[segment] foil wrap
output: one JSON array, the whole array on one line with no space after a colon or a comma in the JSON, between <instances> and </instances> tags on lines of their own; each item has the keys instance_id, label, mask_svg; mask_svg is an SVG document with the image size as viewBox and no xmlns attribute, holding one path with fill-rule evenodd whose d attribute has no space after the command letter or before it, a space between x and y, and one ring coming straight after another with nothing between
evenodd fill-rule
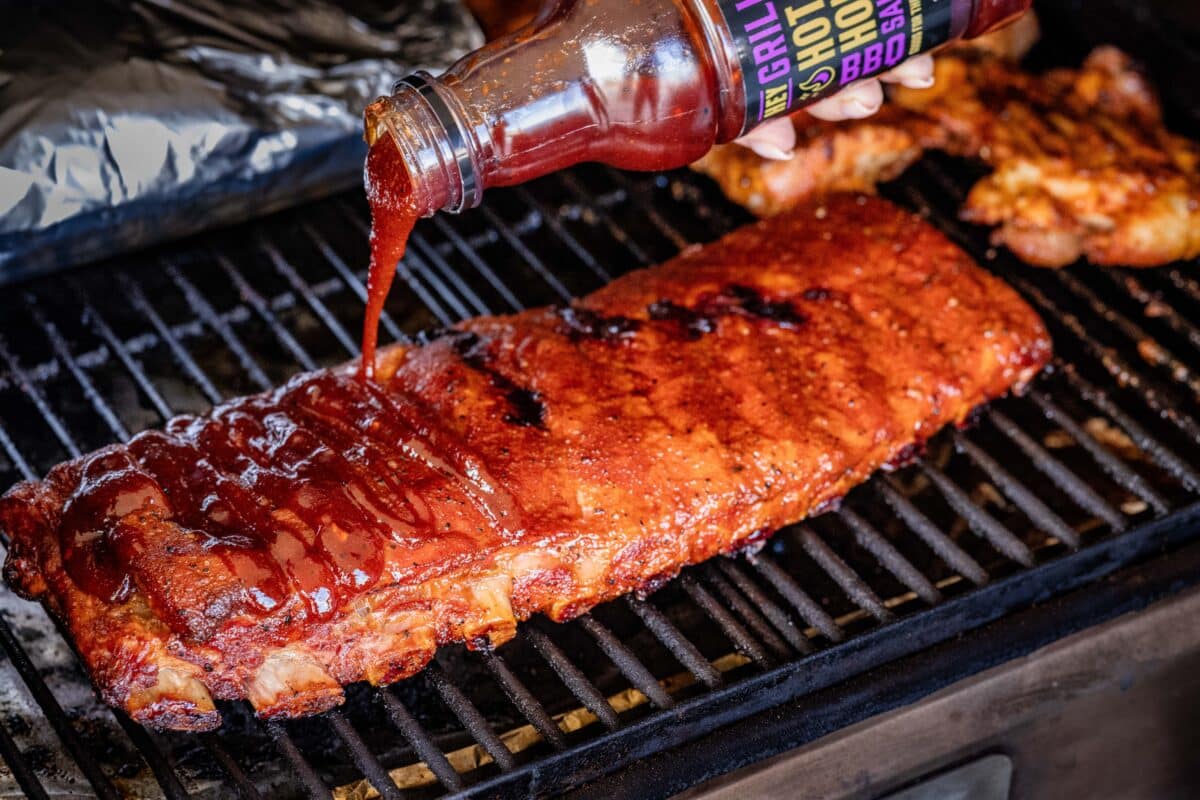
<instances>
[{"instance_id":1,"label":"foil wrap","mask_svg":"<svg viewBox=\"0 0 1200 800\"><path fill-rule=\"evenodd\" d=\"M263 214L361 183L364 154L361 109L399 78L417 68L438 72L483 43L482 33L457 0L36 0L8 6L0 32L0 284Z\"/></svg>"}]
</instances>

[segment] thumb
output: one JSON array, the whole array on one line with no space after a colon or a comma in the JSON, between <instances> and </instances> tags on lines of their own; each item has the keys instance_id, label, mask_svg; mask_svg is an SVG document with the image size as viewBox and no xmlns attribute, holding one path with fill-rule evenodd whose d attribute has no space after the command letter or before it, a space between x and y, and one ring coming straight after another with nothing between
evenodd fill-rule
<instances>
[{"instance_id":1,"label":"thumb","mask_svg":"<svg viewBox=\"0 0 1200 800\"><path fill-rule=\"evenodd\" d=\"M796 140L795 130L792 121L788 118L784 117L767 121L734 142L748 148L761 157L771 160L791 160Z\"/></svg>"}]
</instances>

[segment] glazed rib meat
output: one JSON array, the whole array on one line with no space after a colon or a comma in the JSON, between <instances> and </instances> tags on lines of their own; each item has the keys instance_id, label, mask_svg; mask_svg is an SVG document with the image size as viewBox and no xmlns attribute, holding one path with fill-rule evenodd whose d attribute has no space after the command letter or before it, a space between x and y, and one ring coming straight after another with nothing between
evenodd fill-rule
<instances>
[{"instance_id":1,"label":"glazed rib meat","mask_svg":"<svg viewBox=\"0 0 1200 800\"><path fill-rule=\"evenodd\" d=\"M839 197L743 229L655 268L634 272L570 306L468 321L416 343L382 351L375 383L361 382L352 366L300 375L278 390L226 403L204 417L187 417L55 468L41 481L17 485L0 502L0 526L12 540L5 577L25 597L41 599L66 625L105 700L152 727L206 730L220 722L212 698L247 698L264 718L295 716L331 708L351 681L392 682L421 670L440 644L496 645L512 637L517 621L539 612L562 621L625 592L653 587L685 566L746 545L833 502L877 469L980 404L1030 380L1049 357L1049 342L1039 319L1010 288L980 269L931 226L880 199Z\"/></svg>"},{"instance_id":2,"label":"glazed rib meat","mask_svg":"<svg viewBox=\"0 0 1200 800\"><path fill-rule=\"evenodd\" d=\"M936 85L928 90L894 89L891 104L875 119L831 124L798 118L799 155L790 162L768 162L740 148L717 149L696 166L716 179L728 196L760 215L776 214L816 194L838 189L872 190L875 184L898 176L926 150L936 149L985 162L994 170L971 189L961 215L969 221L994 226L993 242L1007 247L1025 262L1040 266L1061 267L1082 258L1101 265L1153 266L1200 255L1200 145L1167 131L1153 88L1123 53L1107 47L1095 50L1080 68L1033 75L991 52L960 50L936 58Z\"/></svg>"}]
</instances>

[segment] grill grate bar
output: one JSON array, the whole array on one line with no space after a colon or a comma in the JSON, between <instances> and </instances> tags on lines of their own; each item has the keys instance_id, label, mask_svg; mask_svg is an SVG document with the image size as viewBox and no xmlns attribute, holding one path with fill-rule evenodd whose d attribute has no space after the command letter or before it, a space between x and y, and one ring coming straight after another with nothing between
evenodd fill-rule
<instances>
[{"instance_id":1,"label":"grill grate bar","mask_svg":"<svg viewBox=\"0 0 1200 800\"><path fill-rule=\"evenodd\" d=\"M707 581L725 601L726 603L750 629L759 641L763 642L776 658L785 660L792 656L794 652L757 610L737 591L732 583L722 575L716 566L709 562L699 567L698 571L705 576Z\"/></svg>"},{"instance_id":2,"label":"grill grate bar","mask_svg":"<svg viewBox=\"0 0 1200 800\"><path fill-rule=\"evenodd\" d=\"M355 765L371 785L386 800L403 800L403 794L382 765L371 751L353 726L340 709L328 711L324 716L344 743L351 758Z\"/></svg>"},{"instance_id":3,"label":"grill grate bar","mask_svg":"<svg viewBox=\"0 0 1200 800\"><path fill-rule=\"evenodd\" d=\"M603 281L610 281L613 277L579 241L576 237L563 226L556 212L547 208L543 202L534 197L525 187L517 186L514 191L525 203L535 210L547 226L590 271Z\"/></svg>"},{"instance_id":4,"label":"grill grate bar","mask_svg":"<svg viewBox=\"0 0 1200 800\"><path fill-rule=\"evenodd\" d=\"M453 268L449 265L436 248L431 245L425 237L418 233L414 232L410 239L411 244L417 248L423 261L433 265L437 273L455 289L472 307L472 311L463 317L481 314L492 314L489 306Z\"/></svg>"},{"instance_id":5,"label":"grill grate bar","mask_svg":"<svg viewBox=\"0 0 1200 800\"><path fill-rule=\"evenodd\" d=\"M556 176L562 185L569 190L578 204L585 208L604 224L605 228L612 237L634 256L641 266L650 265L650 258L634 240L630 238L627 232L613 220L612 216L600 205L594 202L584 188L572 174L565 172L560 172Z\"/></svg>"},{"instance_id":6,"label":"grill grate bar","mask_svg":"<svg viewBox=\"0 0 1200 800\"><path fill-rule=\"evenodd\" d=\"M87 780L101 798L118 798L119 795L99 765L84 747L65 713L18 642L6 618L0 617L0 643L32 695L45 714L57 736L78 764Z\"/></svg>"},{"instance_id":7,"label":"grill grate bar","mask_svg":"<svg viewBox=\"0 0 1200 800\"><path fill-rule=\"evenodd\" d=\"M107 800L116 800L120 795L100 766L87 749L58 701L19 642L6 617L0 615L0 644L53 730L98 796Z\"/></svg>"},{"instance_id":8,"label":"grill grate bar","mask_svg":"<svg viewBox=\"0 0 1200 800\"><path fill-rule=\"evenodd\" d=\"M367 292L366 287L324 237L310 223L304 222L301 227L312 241L327 262L359 301L365 305L367 301ZM407 338L393 318L384 309L380 316L380 324L394 340L402 341ZM351 217L361 230L362 223L357 215L346 215Z\"/></svg>"},{"instance_id":9,"label":"grill grate bar","mask_svg":"<svg viewBox=\"0 0 1200 800\"><path fill-rule=\"evenodd\" d=\"M1104 270L1100 273L1107 277L1113 285L1143 306L1143 313L1163 322L1174 332L1185 338L1192 347L1200 349L1200 328L1193 324L1174 308L1160 301L1156 294L1144 286L1138 278L1126 271Z\"/></svg>"},{"instance_id":10,"label":"grill grate bar","mask_svg":"<svg viewBox=\"0 0 1200 800\"><path fill-rule=\"evenodd\" d=\"M213 757L230 776L241 800L260 800L261 796L256 786L249 779L218 737L212 734L207 734L202 737L205 746Z\"/></svg>"},{"instance_id":11,"label":"grill grate bar","mask_svg":"<svg viewBox=\"0 0 1200 800\"><path fill-rule=\"evenodd\" d=\"M66 367L79 386L92 408L116 437L122 440L129 439L129 432L109 404L97 390L89 377L74 357L68 344L56 325L47 318L32 293L27 292L23 295L27 308L51 345L56 356Z\"/></svg>"},{"instance_id":12,"label":"grill grate bar","mask_svg":"<svg viewBox=\"0 0 1200 800\"><path fill-rule=\"evenodd\" d=\"M259 390L264 391L272 387L272 383L231 326L219 316L208 301L178 269L174 264L166 263L165 268L167 274L184 295L187 302L203 323L216 333L221 340L235 356L240 366Z\"/></svg>"},{"instance_id":13,"label":"grill grate bar","mask_svg":"<svg viewBox=\"0 0 1200 800\"><path fill-rule=\"evenodd\" d=\"M566 749L567 743L561 729L524 684L516 677L503 659L494 653L485 652L481 654L485 665L516 707L551 746L560 751Z\"/></svg>"},{"instance_id":14,"label":"grill grate bar","mask_svg":"<svg viewBox=\"0 0 1200 800\"><path fill-rule=\"evenodd\" d=\"M885 502L901 519L915 535L919 538L945 563L959 574L978 586L982 586L989 582L988 573L977 561L953 541L892 484L891 478L885 476L874 482L874 486Z\"/></svg>"},{"instance_id":15,"label":"grill grate bar","mask_svg":"<svg viewBox=\"0 0 1200 800\"><path fill-rule=\"evenodd\" d=\"M1168 513L1169 505L1165 499L1139 475L1111 453L1098 441L1045 394L1039 391L1033 391L1030 396L1049 418L1069 433L1113 479L1126 489L1152 506L1158 514Z\"/></svg>"},{"instance_id":16,"label":"grill grate bar","mask_svg":"<svg viewBox=\"0 0 1200 800\"><path fill-rule=\"evenodd\" d=\"M358 346L345 329L311 287L270 241L260 236L258 242L276 270L299 296L303 298L306 304L323 323L346 352L352 355L358 352Z\"/></svg>"},{"instance_id":17,"label":"grill grate bar","mask_svg":"<svg viewBox=\"0 0 1200 800\"><path fill-rule=\"evenodd\" d=\"M1060 308L1050 300L1038 289L1024 279L1014 277L1011 282L1084 343L1084 347L1117 384L1133 389L1147 406L1190 438L1193 443L1200 443L1200 426L1195 419L1180 410L1178 405L1159 382L1148 377L1137 370L1113 348L1103 346L1088 335L1084 326L1077 316Z\"/></svg>"},{"instance_id":18,"label":"grill grate bar","mask_svg":"<svg viewBox=\"0 0 1200 800\"><path fill-rule=\"evenodd\" d=\"M626 604L679 662L686 669L703 684L711 689L719 688L723 683L720 673L700 652L667 618L663 613L650 603L633 595L626 595Z\"/></svg>"},{"instance_id":19,"label":"grill grate bar","mask_svg":"<svg viewBox=\"0 0 1200 800\"><path fill-rule=\"evenodd\" d=\"M420 260L413 258L415 254L406 254L396 266L396 275L400 276L417 297L438 319L438 324L447 327L455 324L455 315L449 312L430 294L430 290L425 288L425 284L418 281L412 270L408 269L409 260ZM462 308L462 304L452 300L451 307ZM464 315L460 314L457 319L462 319ZM434 290L438 289L437 284L434 284Z\"/></svg>"},{"instance_id":20,"label":"grill grate bar","mask_svg":"<svg viewBox=\"0 0 1200 800\"><path fill-rule=\"evenodd\" d=\"M128 348L115 334L105 319L86 298L85 294L77 282L72 282L72 288L83 309L82 319L92 332L98 335L131 377L142 393L150 402L161 419L166 420L172 415L170 407Z\"/></svg>"},{"instance_id":21,"label":"grill grate bar","mask_svg":"<svg viewBox=\"0 0 1200 800\"><path fill-rule=\"evenodd\" d=\"M31 766L5 728L0 725L0 756L9 769L25 797L35 800L49 800L49 796L37 777Z\"/></svg>"},{"instance_id":22,"label":"grill grate bar","mask_svg":"<svg viewBox=\"0 0 1200 800\"><path fill-rule=\"evenodd\" d=\"M620 724L616 713L607 700L546 634L527 624L525 634L532 645L548 663L572 694L610 730L615 730Z\"/></svg>"},{"instance_id":23,"label":"grill grate bar","mask_svg":"<svg viewBox=\"0 0 1200 800\"><path fill-rule=\"evenodd\" d=\"M289 331L284 327L271 309L269 304L258 291L253 288L233 262L223 255L217 255L217 262L237 290L243 301L249 305L262 321L266 323L282 347L304 370L311 371L317 369L317 364Z\"/></svg>"},{"instance_id":24,"label":"grill grate bar","mask_svg":"<svg viewBox=\"0 0 1200 800\"><path fill-rule=\"evenodd\" d=\"M770 669L775 662L759 645L750 634L731 613L718 603L714 597L689 574L684 574L679 579L684 590L721 629L738 650L748 656L763 669Z\"/></svg>"},{"instance_id":25,"label":"grill grate bar","mask_svg":"<svg viewBox=\"0 0 1200 800\"><path fill-rule=\"evenodd\" d=\"M670 224L648 200L645 196L645 192L638 186L632 185L628 178L613 168L605 166L606 173L626 192L626 196L646 212L648 218L678 250L682 251L692 243L690 239L682 234L676 227Z\"/></svg>"},{"instance_id":26,"label":"grill grate bar","mask_svg":"<svg viewBox=\"0 0 1200 800\"><path fill-rule=\"evenodd\" d=\"M123 711L115 710L113 713L119 724L143 757L168 800L187 800L190 796L182 784L176 772L158 744L146 729L131 720Z\"/></svg>"},{"instance_id":27,"label":"grill grate bar","mask_svg":"<svg viewBox=\"0 0 1200 800\"><path fill-rule=\"evenodd\" d=\"M674 701L652 674L630 650L614 636L609 629L588 613L578 618L578 622L593 638L601 649L635 688L647 697L656 706L661 709L668 709L674 707Z\"/></svg>"},{"instance_id":28,"label":"grill grate bar","mask_svg":"<svg viewBox=\"0 0 1200 800\"><path fill-rule=\"evenodd\" d=\"M9 349L4 337L0 336L0 361L4 362L10 374L15 377L20 390L33 404L58 441L73 458L81 455L79 448L61 420L52 410L39 386L32 382Z\"/></svg>"},{"instance_id":29,"label":"grill grate bar","mask_svg":"<svg viewBox=\"0 0 1200 800\"><path fill-rule=\"evenodd\" d=\"M870 587L805 523L795 527L796 535L803 549L834 581L851 600L882 623L893 621L894 616Z\"/></svg>"},{"instance_id":30,"label":"grill grate bar","mask_svg":"<svg viewBox=\"0 0 1200 800\"><path fill-rule=\"evenodd\" d=\"M470 317L472 313L429 266L417 251L419 249L414 244L406 252L400 271L409 285L415 289L419 281L428 284L444 302L444 306L449 309L441 320L444 325Z\"/></svg>"},{"instance_id":31,"label":"grill grate bar","mask_svg":"<svg viewBox=\"0 0 1200 800\"><path fill-rule=\"evenodd\" d=\"M1196 302L1200 302L1200 283L1193 278L1182 273L1178 267L1173 267L1166 270L1165 273L1168 279L1173 286L1184 293L1190 299Z\"/></svg>"},{"instance_id":32,"label":"grill grate bar","mask_svg":"<svg viewBox=\"0 0 1200 800\"><path fill-rule=\"evenodd\" d=\"M1134 369L1114 348L1103 345L1088 333L1086 326L1076 315L1061 308L1029 280L1021 276L1021 267L1009 253L1005 252L999 255L1013 268L1006 271L1006 280L1046 312L1043 317L1069 332L1101 367L1120 385L1134 388L1148 407L1172 423L1196 443L1200 443L1200 425L1190 416L1178 410L1178 406L1160 384ZM978 259L982 245L954 215L934 211L929 196L910 184L903 192L920 207L929 208L939 223L939 227ZM941 169L923 161L914 166L913 172L929 176L951 194L961 199L961 187Z\"/></svg>"},{"instance_id":33,"label":"grill grate bar","mask_svg":"<svg viewBox=\"0 0 1200 800\"><path fill-rule=\"evenodd\" d=\"M421 759L444 787L450 791L460 791L464 785L461 777L449 762L443 752L433 741L407 708L394 694L391 689L383 688L376 693L391 720Z\"/></svg>"},{"instance_id":34,"label":"grill grate bar","mask_svg":"<svg viewBox=\"0 0 1200 800\"><path fill-rule=\"evenodd\" d=\"M1142 451L1150 455L1156 463L1192 492L1200 492L1200 476L1191 466L1163 444L1110 399L1107 393L1099 389L1068 367L1060 371L1080 396L1114 421Z\"/></svg>"},{"instance_id":35,"label":"grill grate bar","mask_svg":"<svg viewBox=\"0 0 1200 800\"><path fill-rule=\"evenodd\" d=\"M1078 549L1081 543L1078 534L1053 511L1007 470L981 448L958 431L954 438L956 450L965 454L982 469L999 489L1026 514L1029 519L1043 531L1052 535L1072 549Z\"/></svg>"},{"instance_id":36,"label":"grill grate bar","mask_svg":"<svg viewBox=\"0 0 1200 800\"><path fill-rule=\"evenodd\" d=\"M832 617L800 587L798 583L777 565L768 559L758 554L747 554L746 559L797 611L805 621L833 642L840 642L844 637L844 633Z\"/></svg>"},{"instance_id":37,"label":"grill grate bar","mask_svg":"<svg viewBox=\"0 0 1200 800\"><path fill-rule=\"evenodd\" d=\"M435 663L431 663L425 670L425 678L435 689L445 703L476 740L493 758L498 766L504 771L511 771L516 765L513 755L494 732L476 706L447 677L440 667Z\"/></svg>"},{"instance_id":38,"label":"grill grate bar","mask_svg":"<svg viewBox=\"0 0 1200 800\"><path fill-rule=\"evenodd\" d=\"M504 300L511 310L520 310L523 305L504 281L500 280L494 271L461 236L454 227L439 215L435 215L431 220L439 231L450 243L455 250L466 259L469 263Z\"/></svg>"},{"instance_id":39,"label":"grill grate bar","mask_svg":"<svg viewBox=\"0 0 1200 800\"><path fill-rule=\"evenodd\" d=\"M562 302L569 303L573 299L573 295L547 267L544 263L491 208L485 205L478 208L490 225L494 226L501 237L542 279L559 297Z\"/></svg>"},{"instance_id":40,"label":"grill grate bar","mask_svg":"<svg viewBox=\"0 0 1200 800\"><path fill-rule=\"evenodd\" d=\"M839 516L851 531L857 543L871 554L879 564L896 576L902 583L928 604L933 605L940 603L942 598L938 589L923 575L889 542L880 534L872 524L851 509L844 507L838 510Z\"/></svg>"},{"instance_id":41,"label":"grill grate bar","mask_svg":"<svg viewBox=\"0 0 1200 800\"><path fill-rule=\"evenodd\" d=\"M1073 294L1084 301L1090 309L1131 341L1136 352L1150 365L1166 369L1172 380L1187 387L1194 395L1200 396L1200 378L1170 350L1161 344L1138 325L1100 299L1093 291L1065 270L1052 270L1054 277Z\"/></svg>"},{"instance_id":42,"label":"grill grate bar","mask_svg":"<svg viewBox=\"0 0 1200 800\"><path fill-rule=\"evenodd\" d=\"M0 423L0 446L23 480L32 480L36 478L36 474L17 447L4 426Z\"/></svg>"},{"instance_id":43,"label":"grill grate bar","mask_svg":"<svg viewBox=\"0 0 1200 800\"><path fill-rule=\"evenodd\" d=\"M191 356L178 338L153 307L139 285L129 277L127 273L121 272L117 276L123 290L135 309L150 323L175 360L211 404L219 404L223 399L221 394L205 373Z\"/></svg>"},{"instance_id":44,"label":"grill grate bar","mask_svg":"<svg viewBox=\"0 0 1200 800\"><path fill-rule=\"evenodd\" d=\"M454 323L455 317L445 309L441 303L431 295L428 289L416 277L409 268L408 263L413 255L408 254L397 264L397 275L400 276L421 301L434 315L441 326L448 327Z\"/></svg>"},{"instance_id":45,"label":"grill grate bar","mask_svg":"<svg viewBox=\"0 0 1200 800\"><path fill-rule=\"evenodd\" d=\"M967 521L968 525L1002 554L1026 567L1032 566L1034 562L1033 554L1026 545L988 513L972 502L965 492L938 469L922 459L919 463L923 471L940 491L954 511Z\"/></svg>"},{"instance_id":46,"label":"grill grate bar","mask_svg":"<svg viewBox=\"0 0 1200 800\"><path fill-rule=\"evenodd\" d=\"M266 727L268 734L277 749L289 763L301 785L312 800L325 800L330 795L327 786L300 751L283 725L277 722L267 722Z\"/></svg>"},{"instance_id":47,"label":"grill grate bar","mask_svg":"<svg viewBox=\"0 0 1200 800\"><path fill-rule=\"evenodd\" d=\"M994 409L988 413L989 420L1023 451L1033 462L1036 468L1040 471L1082 508L1103 520L1116 531L1124 530L1126 526L1124 516L1089 486L1077 477L1074 473L1004 414Z\"/></svg>"},{"instance_id":48,"label":"grill grate bar","mask_svg":"<svg viewBox=\"0 0 1200 800\"><path fill-rule=\"evenodd\" d=\"M809 653L813 648L804 633L795 626L789 615L764 593L736 562L730 558L721 558L716 560L717 566L728 578L768 619L774 627L795 650L801 653Z\"/></svg>"}]
</instances>

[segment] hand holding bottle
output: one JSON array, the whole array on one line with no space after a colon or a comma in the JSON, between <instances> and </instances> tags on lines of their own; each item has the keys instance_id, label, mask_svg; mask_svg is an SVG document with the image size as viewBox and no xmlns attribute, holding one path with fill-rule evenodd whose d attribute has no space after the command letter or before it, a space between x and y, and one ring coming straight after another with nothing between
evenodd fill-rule
<instances>
[{"instance_id":1,"label":"hand holding bottle","mask_svg":"<svg viewBox=\"0 0 1200 800\"><path fill-rule=\"evenodd\" d=\"M884 99L881 82L896 83L912 89L924 89L933 85L933 60L930 54L922 54L875 78L860 81L804 109L810 115L818 119L829 121L867 118L878 111ZM765 123L739 138L734 143L747 147L763 158L774 160L789 160L792 156L796 140L794 124L790 118L778 118Z\"/></svg>"}]
</instances>

